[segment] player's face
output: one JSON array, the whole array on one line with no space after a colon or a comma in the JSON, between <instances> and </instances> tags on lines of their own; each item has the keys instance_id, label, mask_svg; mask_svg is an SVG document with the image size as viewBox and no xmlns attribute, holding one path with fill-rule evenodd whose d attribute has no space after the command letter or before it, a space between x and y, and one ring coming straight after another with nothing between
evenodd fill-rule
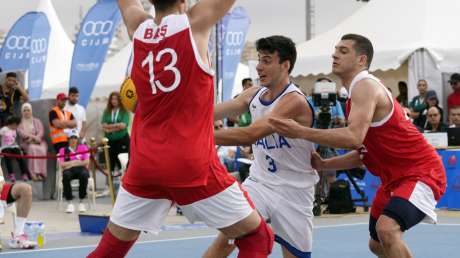
<instances>
[{"instance_id":1,"label":"player's face","mask_svg":"<svg viewBox=\"0 0 460 258\"><path fill-rule=\"evenodd\" d=\"M346 75L355 71L356 70L360 69L362 65L364 60L363 61L364 55L358 55L354 48L354 41L350 40L342 40L335 46L335 50L332 56L333 59L332 68L333 73L339 76L342 75Z\"/></svg>"},{"instance_id":2,"label":"player's face","mask_svg":"<svg viewBox=\"0 0 460 258\"><path fill-rule=\"evenodd\" d=\"M287 72L289 68L288 61L282 62L280 65L280 60L277 52L273 53L270 53L262 51L258 53L259 61L256 67L261 85L269 88L279 83L283 80L284 76L288 76Z\"/></svg>"}]
</instances>

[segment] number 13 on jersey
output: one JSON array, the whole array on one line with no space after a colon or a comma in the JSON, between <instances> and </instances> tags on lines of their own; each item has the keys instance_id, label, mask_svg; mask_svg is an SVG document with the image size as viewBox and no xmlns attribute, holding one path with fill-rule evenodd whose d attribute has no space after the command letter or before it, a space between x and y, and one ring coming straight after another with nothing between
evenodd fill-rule
<instances>
[{"instance_id":1,"label":"number 13 on jersey","mask_svg":"<svg viewBox=\"0 0 460 258\"><path fill-rule=\"evenodd\" d=\"M160 51L155 58L153 51L150 51L146 57L143 61L141 65L143 67L148 66L149 80L152 90L152 94L157 94L157 88L166 93L174 90L180 85L181 75L179 71L175 66L177 62L177 54L174 49L169 48L165 48ZM159 80L155 80L154 67L155 63L159 63L165 54L171 55L171 62L163 67L163 71L159 73L169 71L174 74L174 80L172 84L166 86L162 84Z\"/></svg>"}]
</instances>

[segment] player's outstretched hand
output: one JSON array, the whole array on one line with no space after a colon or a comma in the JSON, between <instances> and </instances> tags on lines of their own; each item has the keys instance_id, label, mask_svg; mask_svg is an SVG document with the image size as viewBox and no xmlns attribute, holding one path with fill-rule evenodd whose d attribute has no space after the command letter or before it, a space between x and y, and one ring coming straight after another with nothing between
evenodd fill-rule
<instances>
[{"instance_id":1,"label":"player's outstretched hand","mask_svg":"<svg viewBox=\"0 0 460 258\"><path fill-rule=\"evenodd\" d=\"M290 138L302 138L303 132L303 126L299 125L297 122L292 119L287 119L269 118L269 123L272 129L279 134Z\"/></svg>"},{"instance_id":2,"label":"player's outstretched hand","mask_svg":"<svg viewBox=\"0 0 460 258\"><path fill-rule=\"evenodd\" d=\"M314 169L318 170L322 170L323 168L324 161L321 157L317 152L312 152L311 155L311 164Z\"/></svg>"}]
</instances>

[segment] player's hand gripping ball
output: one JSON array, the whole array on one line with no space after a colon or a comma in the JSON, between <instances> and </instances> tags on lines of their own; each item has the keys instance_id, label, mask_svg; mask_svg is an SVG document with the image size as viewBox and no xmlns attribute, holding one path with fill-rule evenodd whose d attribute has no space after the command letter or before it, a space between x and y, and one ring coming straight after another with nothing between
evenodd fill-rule
<instances>
[{"instance_id":1,"label":"player's hand gripping ball","mask_svg":"<svg viewBox=\"0 0 460 258\"><path fill-rule=\"evenodd\" d=\"M123 106L128 110L132 112L134 112L136 108L137 104L137 95L135 86L133 81L128 76L122 84L120 90L121 101Z\"/></svg>"}]
</instances>

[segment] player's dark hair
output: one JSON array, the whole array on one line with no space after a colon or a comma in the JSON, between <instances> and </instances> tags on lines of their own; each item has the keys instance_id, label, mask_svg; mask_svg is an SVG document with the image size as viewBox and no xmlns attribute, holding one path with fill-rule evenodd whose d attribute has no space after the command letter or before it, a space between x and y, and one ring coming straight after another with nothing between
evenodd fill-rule
<instances>
[{"instance_id":1,"label":"player's dark hair","mask_svg":"<svg viewBox=\"0 0 460 258\"><path fill-rule=\"evenodd\" d=\"M354 41L354 49L357 53L359 55L364 55L367 57L367 61L366 65L369 70L372 61L374 52L373 47L371 41L367 38L361 35L355 34L347 34L342 36L341 40L350 40Z\"/></svg>"},{"instance_id":2,"label":"player's dark hair","mask_svg":"<svg viewBox=\"0 0 460 258\"><path fill-rule=\"evenodd\" d=\"M244 78L242 81L242 85L244 86L247 82L252 82L252 79L250 78Z\"/></svg>"},{"instance_id":3,"label":"player's dark hair","mask_svg":"<svg viewBox=\"0 0 460 258\"><path fill-rule=\"evenodd\" d=\"M160 11L165 11L167 10L176 4L179 0L150 0L150 3L154 5L155 10Z\"/></svg>"},{"instance_id":4,"label":"player's dark hair","mask_svg":"<svg viewBox=\"0 0 460 258\"><path fill-rule=\"evenodd\" d=\"M276 35L257 40L256 44L256 48L258 52L265 51L271 54L277 52L280 60L279 62L280 64L285 61L289 61L290 65L288 73L290 73L294 67L296 60L297 55L295 43L289 38L282 36Z\"/></svg>"}]
</instances>

